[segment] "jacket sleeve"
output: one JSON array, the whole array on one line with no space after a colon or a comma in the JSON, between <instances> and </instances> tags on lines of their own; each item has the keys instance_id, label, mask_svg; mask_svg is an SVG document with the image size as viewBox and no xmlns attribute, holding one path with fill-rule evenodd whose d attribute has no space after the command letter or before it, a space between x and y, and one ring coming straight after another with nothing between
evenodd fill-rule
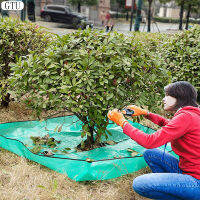
<instances>
[{"instance_id":1,"label":"jacket sleeve","mask_svg":"<svg viewBox=\"0 0 200 200\"><path fill-rule=\"evenodd\" d=\"M149 113L148 116L145 117L145 118L150 120L151 121L155 124L159 125L161 127L167 125L170 120L167 119L159 115L153 113Z\"/></svg>"},{"instance_id":2,"label":"jacket sleeve","mask_svg":"<svg viewBox=\"0 0 200 200\"><path fill-rule=\"evenodd\" d=\"M156 148L176 139L182 136L189 131L190 127L191 120L191 116L185 113L181 113L173 117L166 126L164 126L160 129L154 133L150 135L145 133L134 127L128 123L124 126L123 131L124 133L130 137L140 145L146 148L150 149L152 148Z\"/></svg>"}]
</instances>

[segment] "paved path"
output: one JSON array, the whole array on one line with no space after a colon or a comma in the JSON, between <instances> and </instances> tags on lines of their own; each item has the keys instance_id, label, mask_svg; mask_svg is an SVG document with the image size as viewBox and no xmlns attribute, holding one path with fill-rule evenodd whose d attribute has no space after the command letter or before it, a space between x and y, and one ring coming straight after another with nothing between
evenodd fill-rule
<instances>
[{"instance_id":1,"label":"paved path","mask_svg":"<svg viewBox=\"0 0 200 200\"><path fill-rule=\"evenodd\" d=\"M70 29L64 24L60 23L48 22L40 21L36 21L35 23L40 26L45 28L45 30L49 31L49 32L57 34L61 36L62 35L64 35L70 33L77 30L72 29Z\"/></svg>"},{"instance_id":2,"label":"paved path","mask_svg":"<svg viewBox=\"0 0 200 200\"><path fill-rule=\"evenodd\" d=\"M169 33L176 31L174 32L178 31L178 24L173 24L163 23L155 22L157 23L152 23L151 26L151 32L156 33L154 32ZM130 31L130 23L116 23L114 28L118 30L119 32L123 32L126 31L126 32ZM140 32L147 32L147 25L143 23L141 23L140 28ZM134 29L134 25L133 23L132 30L133 31Z\"/></svg>"},{"instance_id":3,"label":"paved path","mask_svg":"<svg viewBox=\"0 0 200 200\"><path fill-rule=\"evenodd\" d=\"M68 25L61 23L49 22L39 21L41 20L35 22L35 23L42 27L43 27L48 31L57 34L61 36L71 32L76 31L75 29L71 29L66 26ZM151 32L171 33L173 33L178 31L178 24L174 24L158 23L152 23L151 28ZM121 33L129 34L130 26L130 24L128 23L117 22L114 27L114 30ZM147 25L143 24L141 24L140 29L141 32L147 32ZM105 27L99 26L94 28L96 28L103 29ZM134 26L133 24L132 30L134 30Z\"/></svg>"}]
</instances>

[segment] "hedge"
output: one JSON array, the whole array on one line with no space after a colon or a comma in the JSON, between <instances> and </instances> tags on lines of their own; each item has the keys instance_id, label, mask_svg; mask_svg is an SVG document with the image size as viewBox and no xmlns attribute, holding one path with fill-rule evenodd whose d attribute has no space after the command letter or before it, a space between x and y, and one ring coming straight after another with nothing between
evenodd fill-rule
<instances>
[{"instance_id":1,"label":"hedge","mask_svg":"<svg viewBox=\"0 0 200 200\"><path fill-rule=\"evenodd\" d=\"M179 23L180 20L178 19L163 17L155 17L157 16L153 17L153 20L157 22L168 23ZM195 24L200 24L200 21L198 20L193 20L191 18L189 22ZM186 23L186 19L183 19L183 23Z\"/></svg>"},{"instance_id":2,"label":"hedge","mask_svg":"<svg viewBox=\"0 0 200 200\"><path fill-rule=\"evenodd\" d=\"M23 22L17 19L0 17L0 55L1 53L0 60L0 104L3 106L8 106L9 102L9 94L7 90L8 88L8 84L7 80L9 77L11 72L10 63L16 62L17 58L21 56L25 56L31 53L34 54L39 54L43 52L45 48L49 45L52 40L52 36L47 33L42 31L41 28L34 24L29 22Z\"/></svg>"}]
</instances>

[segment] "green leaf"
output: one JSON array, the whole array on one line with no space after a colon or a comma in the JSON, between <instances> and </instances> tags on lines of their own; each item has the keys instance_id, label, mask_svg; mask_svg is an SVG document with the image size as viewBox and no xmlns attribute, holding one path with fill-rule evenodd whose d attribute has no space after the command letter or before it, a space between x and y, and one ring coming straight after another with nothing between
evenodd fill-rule
<instances>
[{"instance_id":1,"label":"green leaf","mask_svg":"<svg viewBox=\"0 0 200 200\"><path fill-rule=\"evenodd\" d=\"M46 58L45 61L45 66L47 66L50 62L51 64L51 59L50 58Z\"/></svg>"},{"instance_id":2,"label":"green leaf","mask_svg":"<svg viewBox=\"0 0 200 200\"><path fill-rule=\"evenodd\" d=\"M110 75L109 78L109 79L113 79L114 77L114 75Z\"/></svg>"},{"instance_id":3,"label":"green leaf","mask_svg":"<svg viewBox=\"0 0 200 200\"><path fill-rule=\"evenodd\" d=\"M85 137L86 136L86 132L82 131L81 134L81 138Z\"/></svg>"},{"instance_id":4,"label":"green leaf","mask_svg":"<svg viewBox=\"0 0 200 200\"><path fill-rule=\"evenodd\" d=\"M107 95L106 100L109 100L113 98L115 96L113 95L115 94L111 93Z\"/></svg>"}]
</instances>

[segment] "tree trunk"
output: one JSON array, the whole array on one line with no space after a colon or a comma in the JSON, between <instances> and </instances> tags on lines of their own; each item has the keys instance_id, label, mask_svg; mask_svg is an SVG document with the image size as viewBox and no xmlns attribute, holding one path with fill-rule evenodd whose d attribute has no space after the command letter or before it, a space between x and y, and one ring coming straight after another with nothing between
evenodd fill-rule
<instances>
[{"instance_id":1,"label":"tree trunk","mask_svg":"<svg viewBox=\"0 0 200 200\"><path fill-rule=\"evenodd\" d=\"M21 20L24 21L26 20L26 16L27 12L26 14L27 8L27 1L23 0L22 2L24 3L24 8L21 12Z\"/></svg>"},{"instance_id":2,"label":"tree trunk","mask_svg":"<svg viewBox=\"0 0 200 200\"><path fill-rule=\"evenodd\" d=\"M10 99L10 95L11 94L7 93L8 86L7 83L4 87L4 89L2 88L3 89L2 92L1 104L0 106L3 107L7 108L9 105ZM11 69L9 65L9 63L6 63L4 67L2 67L2 74L5 80L7 80L9 77L11 73ZM3 86L1 85L0 85L1 88Z\"/></svg>"},{"instance_id":3,"label":"tree trunk","mask_svg":"<svg viewBox=\"0 0 200 200\"><path fill-rule=\"evenodd\" d=\"M129 13L127 11L126 17L126 21L130 20L129 19Z\"/></svg>"},{"instance_id":4,"label":"tree trunk","mask_svg":"<svg viewBox=\"0 0 200 200\"><path fill-rule=\"evenodd\" d=\"M150 32L151 30L151 11L152 1L154 0L148 0L149 4L148 13L148 21L147 32Z\"/></svg>"},{"instance_id":5,"label":"tree trunk","mask_svg":"<svg viewBox=\"0 0 200 200\"><path fill-rule=\"evenodd\" d=\"M131 14L130 27L130 31L132 31L133 18L133 14L134 10L135 0L132 0L131 10Z\"/></svg>"},{"instance_id":6,"label":"tree trunk","mask_svg":"<svg viewBox=\"0 0 200 200\"><path fill-rule=\"evenodd\" d=\"M81 5L82 4L78 3L78 8L77 6L78 9L79 14L81 11Z\"/></svg>"},{"instance_id":7,"label":"tree trunk","mask_svg":"<svg viewBox=\"0 0 200 200\"><path fill-rule=\"evenodd\" d=\"M91 145L94 144L95 140L94 142L94 127L89 127L89 131L91 135L92 136L86 136L88 137L87 140L89 140Z\"/></svg>"},{"instance_id":8,"label":"tree trunk","mask_svg":"<svg viewBox=\"0 0 200 200\"><path fill-rule=\"evenodd\" d=\"M192 5L190 4L189 3L187 14L186 21L186 25L185 29L188 30L189 22L189 21L191 10Z\"/></svg>"},{"instance_id":9,"label":"tree trunk","mask_svg":"<svg viewBox=\"0 0 200 200\"><path fill-rule=\"evenodd\" d=\"M77 147L82 150L85 151L92 149L93 149L93 146L95 142L94 137L94 127L89 127L90 136L88 135L87 134L87 138L83 143L83 147L81 142Z\"/></svg>"},{"instance_id":10,"label":"tree trunk","mask_svg":"<svg viewBox=\"0 0 200 200\"><path fill-rule=\"evenodd\" d=\"M10 98L10 94L8 93L7 92L6 96L4 96L1 102L1 107L3 108L7 108L9 106Z\"/></svg>"},{"instance_id":11,"label":"tree trunk","mask_svg":"<svg viewBox=\"0 0 200 200\"><path fill-rule=\"evenodd\" d=\"M182 0L180 6L181 6L180 9L180 17L179 26L179 30L182 30L183 29L182 24L183 26L183 17L184 9L184 5L185 1L183 0Z\"/></svg>"}]
</instances>

